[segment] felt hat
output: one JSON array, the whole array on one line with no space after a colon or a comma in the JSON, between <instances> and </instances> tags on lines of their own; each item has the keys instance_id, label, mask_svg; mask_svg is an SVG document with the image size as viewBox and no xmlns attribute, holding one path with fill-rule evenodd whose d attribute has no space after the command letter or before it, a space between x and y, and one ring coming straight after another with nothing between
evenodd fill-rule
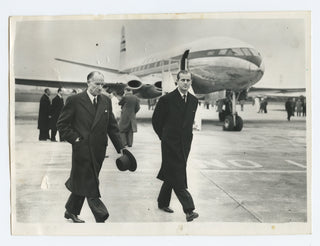
<instances>
[{"instance_id":1,"label":"felt hat","mask_svg":"<svg viewBox=\"0 0 320 246\"><path fill-rule=\"evenodd\" d=\"M124 171L128 170L132 171L132 172L136 170L137 166L137 163L135 158L132 154L131 152L126 149L123 149L123 155L116 159L116 164L118 168L120 171Z\"/></svg>"}]
</instances>

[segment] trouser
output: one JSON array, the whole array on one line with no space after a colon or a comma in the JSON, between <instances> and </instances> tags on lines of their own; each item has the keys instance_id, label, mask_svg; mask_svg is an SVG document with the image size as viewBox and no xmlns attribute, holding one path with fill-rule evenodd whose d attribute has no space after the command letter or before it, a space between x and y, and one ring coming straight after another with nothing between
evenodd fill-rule
<instances>
[{"instance_id":1,"label":"trouser","mask_svg":"<svg viewBox=\"0 0 320 246\"><path fill-rule=\"evenodd\" d=\"M101 200L98 198L93 198L77 195L73 193L71 193L65 206L66 210L75 215L79 215L81 211L85 198L87 198L87 201L90 208L95 218L96 222L104 222L109 216L108 210Z\"/></svg>"},{"instance_id":2,"label":"trouser","mask_svg":"<svg viewBox=\"0 0 320 246\"><path fill-rule=\"evenodd\" d=\"M40 130L39 136L39 140L45 140L50 139L49 133L49 129L40 129L39 132Z\"/></svg>"},{"instance_id":3,"label":"trouser","mask_svg":"<svg viewBox=\"0 0 320 246\"><path fill-rule=\"evenodd\" d=\"M57 128L53 128L52 130L51 128L51 140L53 141L57 140L56 139ZM59 132L59 137L60 141L64 141L64 140L61 136L60 130Z\"/></svg>"},{"instance_id":4,"label":"trouser","mask_svg":"<svg viewBox=\"0 0 320 246\"><path fill-rule=\"evenodd\" d=\"M171 198L172 191L173 189L175 193L183 208L184 213L191 213L195 208L193 200L191 194L184 188L176 188L167 182L163 182L158 198L158 207L160 208L165 207L169 207L170 202Z\"/></svg>"},{"instance_id":5,"label":"trouser","mask_svg":"<svg viewBox=\"0 0 320 246\"><path fill-rule=\"evenodd\" d=\"M289 122L291 117L292 116L292 112L288 111L287 112L287 118Z\"/></svg>"},{"instance_id":6,"label":"trouser","mask_svg":"<svg viewBox=\"0 0 320 246\"><path fill-rule=\"evenodd\" d=\"M120 132L120 136L123 144L125 146L132 147L133 141L133 132L134 131L130 130L126 132Z\"/></svg>"},{"instance_id":7,"label":"trouser","mask_svg":"<svg viewBox=\"0 0 320 246\"><path fill-rule=\"evenodd\" d=\"M51 139L52 141L56 140L56 138L57 128L52 128L51 131Z\"/></svg>"}]
</instances>

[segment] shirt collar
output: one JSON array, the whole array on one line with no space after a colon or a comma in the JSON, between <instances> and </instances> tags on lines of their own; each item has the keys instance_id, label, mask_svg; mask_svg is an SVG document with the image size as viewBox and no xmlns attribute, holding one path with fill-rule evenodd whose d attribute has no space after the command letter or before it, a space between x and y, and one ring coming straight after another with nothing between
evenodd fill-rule
<instances>
[{"instance_id":1,"label":"shirt collar","mask_svg":"<svg viewBox=\"0 0 320 246\"><path fill-rule=\"evenodd\" d=\"M93 103L94 98L97 98L97 96L93 96L88 90L86 91L92 103Z\"/></svg>"},{"instance_id":2,"label":"shirt collar","mask_svg":"<svg viewBox=\"0 0 320 246\"><path fill-rule=\"evenodd\" d=\"M178 90L181 96L182 99L184 94L187 98L188 92L186 92L186 94L181 93L179 89Z\"/></svg>"}]
</instances>

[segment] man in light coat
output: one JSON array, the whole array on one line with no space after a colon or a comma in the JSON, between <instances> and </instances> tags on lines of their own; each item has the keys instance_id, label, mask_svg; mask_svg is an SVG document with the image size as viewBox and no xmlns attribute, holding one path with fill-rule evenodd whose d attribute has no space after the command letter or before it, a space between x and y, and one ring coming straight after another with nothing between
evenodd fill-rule
<instances>
[{"instance_id":1,"label":"man in light coat","mask_svg":"<svg viewBox=\"0 0 320 246\"><path fill-rule=\"evenodd\" d=\"M187 191L187 175L186 170L187 164L187 160L190 150L193 137L193 125L198 104L197 98L188 92L192 82L191 75L188 71L180 71L177 76L177 89L161 97L156 106L152 119L153 128L161 141L162 161L161 167L157 177L164 182L163 183L158 198L158 208L166 212L172 213L173 211L169 206L173 189L180 202L186 215L186 220L191 221L199 216L194 210L195 208L191 194Z\"/></svg>"},{"instance_id":2,"label":"man in light coat","mask_svg":"<svg viewBox=\"0 0 320 246\"><path fill-rule=\"evenodd\" d=\"M96 222L104 222L109 216L108 210L100 199L99 180L99 175L103 162L105 158L106 148L108 144L108 135L111 140L118 153L122 153L123 146L120 136L118 126L112 111L111 100L106 96L101 94L104 77L100 72L91 72L87 77L88 89L78 94L69 97L67 100L58 120L57 126L62 135L63 139L72 144L72 166L70 176L66 182L66 186L71 194L65 206L66 210L65 214L65 218L70 219L76 223L83 223L84 221L78 218L85 199L86 197L89 206L95 218Z\"/></svg>"}]
</instances>

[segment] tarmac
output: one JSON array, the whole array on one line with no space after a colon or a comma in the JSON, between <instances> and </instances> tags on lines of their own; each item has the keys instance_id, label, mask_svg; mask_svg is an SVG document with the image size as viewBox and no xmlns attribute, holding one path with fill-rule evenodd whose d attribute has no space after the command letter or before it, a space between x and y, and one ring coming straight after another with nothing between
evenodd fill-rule
<instances>
[{"instance_id":1,"label":"tarmac","mask_svg":"<svg viewBox=\"0 0 320 246\"><path fill-rule=\"evenodd\" d=\"M195 131L187 169L189 190L193 197L196 209L200 216L192 223L219 222L277 223L298 222L308 222L307 189L307 160L307 134L305 117L293 117L289 123L286 119L286 113L283 109L284 105L268 104L268 114L259 114L252 105L245 105L244 112L238 111L245 123L242 132L222 132L222 123L217 120L217 113L214 108L207 110L201 107L199 111L203 117L201 131ZM37 117L38 103L16 103L15 122L15 136L11 168L13 194L12 199L14 223L72 223L63 217L65 210L64 206L70 193L64 186L70 172L71 164L71 144L64 142L38 142ZM135 155L138 165L136 172L122 172L117 169L115 162L118 155L110 142L100 176L100 190L102 198L110 213L107 223L130 222L185 222L185 216L179 202L173 192L170 206L175 212L171 214L162 212L157 207L157 198L162 182L156 178L161 162L160 142L153 130L150 119L153 111L143 104L138 114L138 132L134 134L134 145L129 150ZM86 202L79 217L89 223L96 223Z\"/></svg>"}]
</instances>

